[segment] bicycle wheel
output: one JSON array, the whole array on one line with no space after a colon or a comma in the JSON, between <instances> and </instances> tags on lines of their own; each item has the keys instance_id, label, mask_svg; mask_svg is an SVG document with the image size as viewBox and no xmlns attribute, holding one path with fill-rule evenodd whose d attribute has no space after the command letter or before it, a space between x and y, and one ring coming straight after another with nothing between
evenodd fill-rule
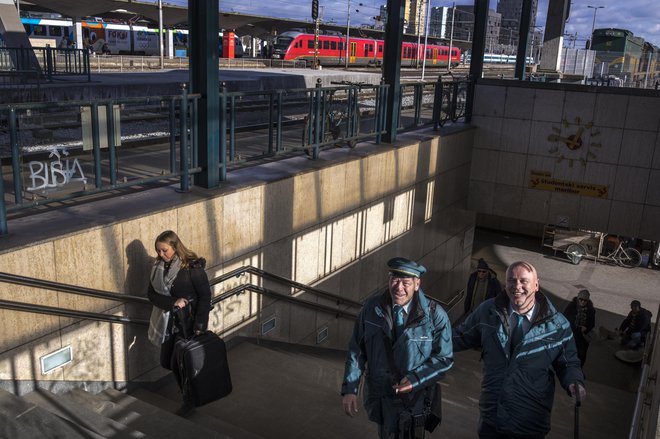
<instances>
[{"instance_id":1,"label":"bicycle wheel","mask_svg":"<svg viewBox=\"0 0 660 439\"><path fill-rule=\"evenodd\" d=\"M640 265L642 257L639 251L633 248L622 248L619 253L616 259L619 265L628 268L632 268L637 267Z\"/></svg>"},{"instance_id":2,"label":"bicycle wheel","mask_svg":"<svg viewBox=\"0 0 660 439\"><path fill-rule=\"evenodd\" d=\"M587 254L586 249L582 245L573 243L567 246L565 253L568 259L575 265L579 264L583 257Z\"/></svg>"},{"instance_id":3,"label":"bicycle wheel","mask_svg":"<svg viewBox=\"0 0 660 439\"><path fill-rule=\"evenodd\" d=\"M594 237L590 237L583 239L578 243L584 247L589 255L595 255L598 253L599 239Z\"/></svg>"},{"instance_id":4,"label":"bicycle wheel","mask_svg":"<svg viewBox=\"0 0 660 439\"><path fill-rule=\"evenodd\" d=\"M361 118L360 114L359 107L355 110L354 116L353 114L354 120L354 133L357 135L361 134L360 133L360 118ZM358 141L357 139L352 139L347 141L347 144L349 148L353 148L357 145Z\"/></svg>"},{"instance_id":5,"label":"bicycle wheel","mask_svg":"<svg viewBox=\"0 0 660 439\"><path fill-rule=\"evenodd\" d=\"M450 93L448 89L444 89L442 92L441 104L440 109L439 125L442 127L450 118L451 97Z\"/></svg>"}]
</instances>

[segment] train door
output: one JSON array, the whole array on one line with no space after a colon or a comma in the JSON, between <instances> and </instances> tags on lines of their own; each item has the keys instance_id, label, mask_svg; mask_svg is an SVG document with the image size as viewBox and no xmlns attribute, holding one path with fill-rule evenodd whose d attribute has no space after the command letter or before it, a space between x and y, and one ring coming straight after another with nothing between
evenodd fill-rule
<instances>
[{"instance_id":1,"label":"train door","mask_svg":"<svg viewBox=\"0 0 660 439\"><path fill-rule=\"evenodd\" d=\"M435 65L437 64L438 56L438 50L437 48L433 48L432 53L432 64Z\"/></svg>"},{"instance_id":2,"label":"train door","mask_svg":"<svg viewBox=\"0 0 660 439\"><path fill-rule=\"evenodd\" d=\"M355 63L356 57L357 42L350 42L349 59L349 63Z\"/></svg>"}]
</instances>

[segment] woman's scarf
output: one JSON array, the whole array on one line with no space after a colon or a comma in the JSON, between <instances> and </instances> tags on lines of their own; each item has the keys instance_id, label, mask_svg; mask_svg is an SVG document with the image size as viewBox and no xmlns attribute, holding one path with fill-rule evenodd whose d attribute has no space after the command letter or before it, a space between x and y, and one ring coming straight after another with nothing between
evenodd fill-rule
<instances>
[{"instance_id":1,"label":"woman's scarf","mask_svg":"<svg viewBox=\"0 0 660 439\"><path fill-rule=\"evenodd\" d=\"M159 259L153 266L150 278L151 285L156 293L170 297L170 290L174 281L176 278L181 267L181 261L176 255L171 262L167 273L165 273L165 262ZM155 306L154 306L151 313L148 337L152 344L159 346L165 341L170 314L169 310L165 311Z\"/></svg>"}]
</instances>

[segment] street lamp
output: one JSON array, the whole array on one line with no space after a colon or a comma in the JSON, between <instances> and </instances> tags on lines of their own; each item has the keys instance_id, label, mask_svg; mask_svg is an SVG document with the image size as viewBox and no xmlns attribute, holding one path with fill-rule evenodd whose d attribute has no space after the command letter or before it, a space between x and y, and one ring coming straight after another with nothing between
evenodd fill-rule
<instances>
[{"instance_id":1,"label":"street lamp","mask_svg":"<svg viewBox=\"0 0 660 439\"><path fill-rule=\"evenodd\" d=\"M593 35L595 27L596 15L598 9L605 8L605 6L593 6L589 5L586 7L593 9L594 9L593 19L591 32L590 36L589 49L591 49L593 41Z\"/></svg>"}]
</instances>

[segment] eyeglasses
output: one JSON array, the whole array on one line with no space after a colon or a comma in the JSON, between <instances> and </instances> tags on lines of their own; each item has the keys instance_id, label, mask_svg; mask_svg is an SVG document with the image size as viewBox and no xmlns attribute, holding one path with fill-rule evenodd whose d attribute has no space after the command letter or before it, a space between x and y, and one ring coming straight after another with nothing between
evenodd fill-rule
<instances>
[{"instance_id":1,"label":"eyeglasses","mask_svg":"<svg viewBox=\"0 0 660 439\"><path fill-rule=\"evenodd\" d=\"M589 300L582 298L578 298L578 301L582 301L586 302Z\"/></svg>"},{"instance_id":2,"label":"eyeglasses","mask_svg":"<svg viewBox=\"0 0 660 439\"><path fill-rule=\"evenodd\" d=\"M487 270L480 269L476 271L479 273L487 273Z\"/></svg>"},{"instance_id":3,"label":"eyeglasses","mask_svg":"<svg viewBox=\"0 0 660 439\"><path fill-rule=\"evenodd\" d=\"M413 286L414 282L412 278L406 278L390 277L389 281L391 285L396 285L400 282L405 288Z\"/></svg>"}]
</instances>

